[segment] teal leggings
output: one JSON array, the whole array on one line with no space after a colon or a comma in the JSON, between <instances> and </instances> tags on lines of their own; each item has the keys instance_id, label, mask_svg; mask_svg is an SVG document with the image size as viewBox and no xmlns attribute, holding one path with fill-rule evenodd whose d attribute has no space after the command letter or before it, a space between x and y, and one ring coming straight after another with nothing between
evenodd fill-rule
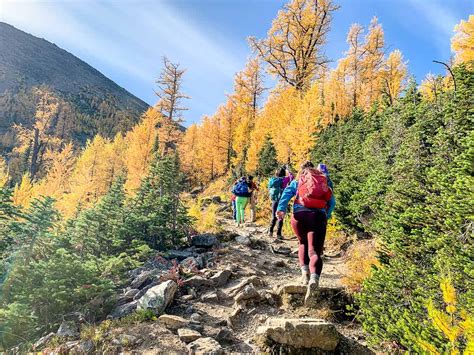
<instances>
[{"instance_id":1,"label":"teal leggings","mask_svg":"<svg viewBox=\"0 0 474 355\"><path fill-rule=\"evenodd\" d=\"M248 202L248 197L243 197L237 196L236 199L236 220L238 223L242 223L244 222L244 218L245 208Z\"/></svg>"}]
</instances>

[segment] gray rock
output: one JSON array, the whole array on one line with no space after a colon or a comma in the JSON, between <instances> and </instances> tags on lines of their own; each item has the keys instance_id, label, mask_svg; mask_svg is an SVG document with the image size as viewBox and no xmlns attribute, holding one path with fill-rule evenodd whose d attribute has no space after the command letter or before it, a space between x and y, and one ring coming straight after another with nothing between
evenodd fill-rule
<instances>
[{"instance_id":1,"label":"gray rock","mask_svg":"<svg viewBox=\"0 0 474 355\"><path fill-rule=\"evenodd\" d=\"M279 296L283 296L286 294L305 294L307 290L307 286L300 283L289 283L291 284L286 284L279 287L278 292Z\"/></svg>"},{"instance_id":2,"label":"gray rock","mask_svg":"<svg viewBox=\"0 0 474 355\"><path fill-rule=\"evenodd\" d=\"M224 354L224 350L218 342L212 338L208 337L203 337L205 338L200 338L190 343L187 347L190 354L198 354L215 355L219 355Z\"/></svg>"},{"instance_id":3,"label":"gray rock","mask_svg":"<svg viewBox=\"0 0 474 355\"><path fill-rule=\"evenodd\" d=\"M167 314L160 316L158 319L159 323L170 329L176 330L177 329L185 327L189 324L188 320L179 316L173 315L165 315Z\"/></svg>"},{"instance_id":4,"label":"gray rock","mask_svg":"<svg viewBox=\"0 0 474 355\"><path fill-rule=\"evenodd\" d=\"M126 347L135 345L139 343L139 339L136 337L132 335L126 334L119 334L117 337L112 340L112 344Z\"/></svg>"},{"instance_id":5,"label":"gray rock","mask_svg":"<svg viewBox=\"0 0 474 355\"><path fill-rule=\"evenodd\" d=\"M257 287L264 286L264 284L263 280L256 276L250 276L250 277L243 279L240 283L233 287L227 290L227 292L230 296L234 296L239 292L246 286L249 284L251 284Z\"/></svg>"},{"instance_id":6,"label":"gray rock","mask_svg":"<svg viewBox=\"0 0 474 355\"><path fill-rule=\"evenodd\" d=\"M52 333L52 332L42 337L34 343L33 347L32 347L34 351L40 350L45 347L48 343L55 335L55 333Z\"/></svg>"},{"instance_id":7,"label":"gray rock","mask_svg":"<svg viewBox=\"0 0 474 355\"><path fill-rule=\"evenodd\" d=\"M81 354L90 354L94 349L94 344L92 340L88 339L86 340L80 341L75 347L75 352Z\"/></svg>"},{"instance_id":8,"label":"gray rock","mask_svg":"<svg viewBox=\"0 0 474 355\"><path fill-rule=\"evenodd\" d=\"M221 343L232 343L234 339L234 338L233 334L231 330L227 328L224 328L220 329L216 336L216 340L220 342Z\"/></svg>"},{"instance_id":9,"label":"gray rock","mask_svg":"<svg viewBox=\"0 0 474 355\"><path fill-rule=\"evenodd\" d=\"M63 321L60 326L56 334L60 337L66 337L75 338L79 337L79 330L77 324L73 321Z\"/></svg>"},{"instance_id":10,"label":"gray rock","mask_svg":"<svg viewBox=\"0 0 474 355\"><path fill-rule=\"evenodd\" d=\"M193 246L200 247L204 247L209 248L214 246L218 244L218 240L216 236L211 234L199 234L201 235L196 235L192 237L191 242Z\"/></svg>"},{"instance_id":11,"label":"gray rock","mask_svg":"<svg viewBox=\"0 0 474 355\"><path fill-rule=\"evenodd\" d=\"M191 321L196 323L200 323L202 321L202 317L201 315L197 313L193 313L190 318Z\"/></svg>"},{"instance_id":12,"label":"gray rock","mask_svg":"<svg viewBox=\"0 0 474 355\"><path fill-rule=\"evenodd\" d=\"M267 320L266 325L257 328L257 342L269 340L282 345L288 345L295 348L312 349L319 349L333 352L340 342L341 336L333 324L320 319L310 318L304 319L271 318Z\"/></svg>"},{"instance_id":13,"label":"gray rock","mask_svg":"<svg viewBox=\"0 0 474 355\"><path fill-rule=\"evenodd\" d=\"M275 248L273 248L274 253L285 255L290 255L291 251L292 250L288 247L283 246L279 246Z\"/></svg>"},{"instance_id":14,"label":"gray rock","mask_svg":"<svg viewBox=\"0 0 474 355\"><path fill-rule=\"evenodd\" d=\"M216 292L212 291L214 292L211 292L207 293L202 296L201 297L201 301L204 302L211 303L215 303L219 302L219 298Z\"/></svg>"},{"instance_id":15,"label":"gray rock","mask_svg":"<svg viewBox=\"0 0 474 355\"><path fill-rule=\"evenodd\" d=\"M128 302L133 300L133 298L141 291L137 289L130 289L120 296L117 300L117 305L122 305Z\"/></svg>"},{"instance_id":16,"label":"gray rock","mask_svg":"<svg viewBox=\"0 0 474 355\"><path fill-rule=\"evenodd\" d=\"M201 333L195 330L187 328L180 328L182 329L178 329L178 335L180 339L181 340L186 343L189 343L201 338Z\"/></svg>"},{"instance_id":17,"label":"gray rock","mask_svg":"<svg viewBox=\"0 0 474 355\"><path fill-rule=\"evenodd\" d=\"M250 300L255 301L259 301L262 299L261 296L258 291L253 285L254 284L247 284L235 297L234 296L235 302L239 303L243 301L247 301Z\"/></svg>"},{"instance_id":18,"label":"gray rock","mask_svg":"<svg viewBox=\"0 0 474 355\"><path fill-rule=\"evenodd\" d=\"M134 279L130 284L131 289L140 289L146 286L152 282L153 280L151 271L144 271L141 273L136 277Z\"/></svg>"},{"instance_id":19,"label":"gray rock","mask_svg":"<svg viewBox=\"0 0 474 355\"><path fill-rule=\"evenodd\" d=\"M201 276L194 276L190 278L185 280L183 284L186 286L196 288L203 287L207 287L212 285L212 282L209 280Z\"/></svg>"},{"instance_id":20,"label":"gray rock","mask_svg":"<svg viewBox=\"0 0 474 355\"><path fill-rule=\"evenodd\" d=\"M173 280L169 280L151 288L138 300L137 309L142 310L151 310L158 315L164 312L164 311L173 300L177 289L177 284Z\"/></svg>"},{"instance_id":21,"label":"gray rock","mask_svg":"<svg viewBox=\"0 0 474 355\"><path fill-rule=\"evenodd\" d=\"M159 285L160 283L160 281L153 281L153 282L141 289L133 298L133 300L137 300L141 298L148 290L155 286Z\"/></svg>"},{"instance_id":22,"label":"gray rock","mask_svg":"<svg viewBox=\"0 0 474 355\"><path fill-rule=\"evenodd\" d=\"M193 256L194 256L194 253L192 251L186 250L171 250L167 252L167 257L170 259L176 259L179 261L181 261Z\"/></svg>"},{"instance_id":23,"label":"gray rock","mask_svg":"<svg viewBox=\"0 0 474 355\"><path fill-rule=\"evenodd\" d=\"M138 302L139 301L135 300L133 301L117 307L111 312L110 316L112 319L116 319L121 318L132 313L137 309L137 304Z\"/></svg>"},{"instance_id":24,"label":"gray rock","mask_svg":"<svg viewBox=\"0 0 474 355\"><path fill-rule=\"evenodd\" d=\"M181 262L181 265L189 269L201 269L204 265L204 261L201 255L197 257L189 257L185 259Z\"/></svg>"},{"instance_id":25,"label":"gray rock","mask_svg":"<svg viewBox=\"0 0 474 355\"><path fill-rule=\"evenodd\" d=\"M251 240L249 236L246 236L240 235L236 237L235 240L236 243L241 244L246 246L250 246L251 244Z\"/></svg>"}]
</instances>

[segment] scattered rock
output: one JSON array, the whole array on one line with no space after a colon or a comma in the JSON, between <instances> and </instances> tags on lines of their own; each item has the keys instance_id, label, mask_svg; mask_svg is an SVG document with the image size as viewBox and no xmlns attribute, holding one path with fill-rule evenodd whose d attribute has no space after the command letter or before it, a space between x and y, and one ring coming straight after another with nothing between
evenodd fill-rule
<instances>
[{"instance_id":1,"label":"scattered rock","mask_svg":"<svg viewBox=\"0 0 474 355\"><path fill-rule=\"evenodd\" d=\"M218 287L222 287L226 285L232 273L229 269L225 269L218 272L210 278L210 280L213 284L214 286Z\"/></svg>"},{"instance_id":2,"label":"scattered rock","mask_svg":"<svg viewBox=\"0 0 474 355\"><path fill-rule=\"evenodd\" d=\"M224 328L220 329L216 336L216 340L220 342L221 343L232 343L234 339L234 338L233 334L231 330L227 328Z\"/></svg>"},{"instance_id":3,"label":"scattered rock","mask_svg":"<svg viewBox=\"0 0 474 355\"><path fill-rule=\"evenodd\" d=\"M230 314L228 318L227 323L229 326L229 327L233 328L235 325L236 320L239 318L241 311L242 313L242 308L240 307L238 307Z\"/></svg>"},{"instance_id":4,"label":"scattered rock","mask_svg":"<svg viewBox=\"0 0 474 355\"><path fill-rule=\"evenodd\" d=\"M171 250L167 252L167 258L172 259L176 259L179 261L181 261L193 256L194 256L194 253L190 251L186 250Z\"/></svg>"},{"instance_id":5,"label":"scattered rock","mask_svg":"<svg viewBox=\"0 0 474 355\"><path fill-rule=\"evenodd\" d=\"M187 295L180 296L182 297L180 298L184 301L189 301L194 299L195 297L193 295L189 294Z\"/></svg>"},{"instance_id":6,"label":"scattered rock","mask_svg":"<svg viewBox=\"0 0 474 355\"><path fill-rule=\"evenodd\" d=\"M137 289L130 289L123 294L117 299L117 305L122 305L133 300L133 298L141 291Z\"/></svg>"},{"instance_id":7,"label":"scattered rock","mask_svg":"<svg viewBox=\"0 0 474 355\"><path fill-rule=\"evenodd\" d=\"M286 265L286 263L282 260L278 260L274 262L273 265L273 266L278 267L285 267Z\"/></svg>"},{"instance_id":8,"label":"scattered rock","mask_svg":"<svg viewBox=\"0 0 474 355\"><path fill-rule=\"evenodd\" d=\"M201 235L196 235L192 237L191 242L193 246L200 247L204 247L209 248L214 246L218 244L218 240L216 236L211 234L199 234Z\"/></svg>"},{"instance_id":9,"label":"scattered rock","mask_svg":"<svg viewBox=\"0 0 474 355\"><path fill-rule=\"evenodd\" d=\"M111 318L114 319L121 318L125 316L130 314L136 310L138 301L134 299L134 301L119 306L114 309L110 315Z\"/></svg>"},{"instance_id":10,"label":"scattered rock","mask_svg":"<svg viewBox=\"0 0 474 355\"><path fill-rule=\"evenodd\" d=\"M34 351L40 350L45 347L48 343L55 335L55 333L52 333L52 332L42 337L34 343L33 347L32 347Z\"/></svg>"},{"instance_id":11,"label":"scattered rock","mask_svg":"<svg viewBox=\"0 0 474 355\"><path fill-rule=\"evenodd\" d=\"M131 289L140 289L146 286L152 282L152 275L151 271L144 271L141 273L136 277L134 279L130 284Z\"/></svg>"},{"instance_id":12,"label":"scattered rock","mask_svg":"<svg viewBox=\"0 0 474 355\"><path fill-rule=\"evenodd\" d=\"M227 291L230 296L234 296L243 289L246 285L251 284L257 287L262 286L264 286L264 282L259 277L255 276L251 276L243 280L237 285L228 290Z\"/></svg>"},{"instance_id":13,"label":"scattered rock","mask_svg":"<svg viewBox=\"0 0 474 355\"><path fill-rule=\"evenodd\" d=\"M158 318L159 323L170 329L176 330L177 329L185 327L189 324L189 321L179 316L173 315L163 315Z\"/></svg>"},{"instance_id":14,"label":"scattered rock","mask_svg":"<svg viewBox=\"0 0 474 355\"><path fill-rule=\"evenodd\" d=\"M189 269L201 269L204 265L204 261L202 257L201 256L197 257L194 257L192 256L185 259L181 262L181 265Z\"/></svg>"},{"instance_id":15,"label":"scattered rock","mask_svg":"<svg viewBox=\"0 0 474 355\"><path fill-rule=\"evenodd\" d=\"M139 343L139 339L136 337L132 335L126 334L119 334L117 337L112 340L112 344L126 347L135 345Z\"/></svg>"},{"instance_id":16,"label":"scattered rock","mask_svg":"<svg viewBox=\"0 0 474 355\"><path fill-rule=\"evenodd\" d=\"M89 354L93 352L94 348L94 344L92 340L89 339L81 341L75 346L74 353L85 354Z\"/></svg>"},{"instance_id":17,"label":"scattered rock","mask_svg":"<svg viewBox=\"0 0 474 355\"><path fill-rule=\"evenodd\" d=\"M305 294L307 290L307 286L300 283L290 283L292 284L287 284L283 285L278 289L278 293L280 296L284 296L286 294Z\"/></svg>"},{"instance_id":18,"label":"scattered rock","mask_svg":"<svg viewBox=\"0 0 474 355\"><path fill-rule=\"evenodd\" d=\"M205 338L200 338L190 343L187 347L190 354L208 354L217 355L224 354L224 350L218 342L212 338L208 337L203 337Z\"/></svg>"},{"instance_id":19,"label":"scattered rock","mask_svg":"<svg viewBox=\"0 0 474 355\"><path fill-rule=\"evenodd\" d=\"M240 235L236 237L235 240L236 243L248 246L251 244L251 240L249 236L245 235Z\"/></svg>"},{"instance_id":20,"label":"scattered rock","mask_svg":"<svg viewBox=\"0 0 474 355\"><path fill-rule=\"evenodd\" d=\"M148 290L143 297L138 300L137 308L145 310L148 309L152 310L157 315L162 313L166 308L173 300L177 289L177 284L172 280L168 280L159 285L153 287Z\"/></svg>"},{"instance_id":21,"label":"scattered rock","mask_svg":"<svg viewBox=\"0 0 474 355\"><path fill-rule=\"evenodd\" d=\"M272 247L274 253L285 255L290 255L291 251L292 250L288 247L283 246L279 246L277 247Z\"/></svg>"},{"instance_id":22,"label":"scattered rock","mask_svg":"<svg viewBox=\"0 0 474 355\"><path fill-rule=\"evenodd\" d=\"M189 343L201 338L201 334L197 331L192 329L186 328L180 328L182 329L178 329L178 335L180 339L181 340L186 343Z\"/></svg>"},{"instance_id":23,"label":"scattered rock","mask_svg":"<svg viewBox=\"0 0 474 355\"><path fill-rule=\"evenodd\" d=\"M316 349L320 349L326 351L334 351L340 342L341 336L333 324L320 319L309 318L307 319L295 319L271 318L267 320L266 325L257 328L257 342L261 342L267 344L272 342L297 348Z\"/></svg>"},{"instance_id":24,"label":"scattered rock","mask_svg":"<svg viewBox=\"0 0 474 355\"><path fill-rule=\"evenodd\" d=\"M79 337L79 330L77 324L73 321L63 321L60 326L56 334L57 336L62 337L66 337L75 338Z\"/></svg>"},{"instance_id":25,"label":"scattered rock","mask_svg":"<svg viewBox=\"0 0 474 355\"><path fill-rule=\"evenodd\" d=\"M243 301L251 300L260 301L261 297L259 293L253 284L247 284L235 297L235 302L239 303Z\"/></svg>"},{"instance_id":26,"label":"scattered rock","mask_svg":"<svg viewBox=\"0 0 474 355\"><path fill-rule=\"evenodd\" d=\"M153 282L149 284L140 290L133 298L133 300L138 300L150 289L155 286L159 285L160 283L160 281L153 281Z\"/></svg>"},{"instance_id":27,"label":"scattered rock","mask_svg":"<svg viewBox=\"0 0 474 355\"><path fill-rule=\"evenodd\" d=\"M186 286L198 288L201 287L207 287L212 285L212 282L209 280L201 276L193 276L190 278L185 280L183 284Z\"/></svg>"},{"instance_id":28,"label":"scattered rock","mask_svg":"<svg viewBox=\"0 0 474 355\"><path fill-rule=\"evenodd\" d=\"M211 292L207 293L200 297L202 302L215 303L219 301L219 298L216 292L212 291L214 292Z\"/></svg>"},{"instance_id":29,"label":"scattered rock","mask_svg":"<svg viewBox=\"0 0 474 355\"><path fill-rule=\"evenodd\" d=\"M191 321L195 323L200 323L202 321L202 317L201 315L197 313L193 313L190 318Z\"/></svg>"}]
</instances>

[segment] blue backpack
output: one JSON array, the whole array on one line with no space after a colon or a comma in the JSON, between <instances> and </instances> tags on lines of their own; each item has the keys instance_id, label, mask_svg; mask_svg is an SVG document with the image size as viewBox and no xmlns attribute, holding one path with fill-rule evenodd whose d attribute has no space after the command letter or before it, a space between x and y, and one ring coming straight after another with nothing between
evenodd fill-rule
<instances>
[{"instance_id":1,"label":"blue backpack","mask_svg":"<svg viewBox=\"0 0 474 355\"><path fill-rule=\"evenodd\" d=\"M279 177L272 177L269 181L269 193L271 201L279 201L282 191L282 186L283 178Z\"/></svg>"},{"instance_id":2,"label":"blue backpack","mask_svg":"<svg viewBox=\"0 0 474 355\"><path fill-rule=\"evenodd\" d=\"M239 181L236 185L234 185L232 192L235 195L239 197L248 197L249 195L249 188L247 182L243 181Z\"/></svg>"}]
</instances>

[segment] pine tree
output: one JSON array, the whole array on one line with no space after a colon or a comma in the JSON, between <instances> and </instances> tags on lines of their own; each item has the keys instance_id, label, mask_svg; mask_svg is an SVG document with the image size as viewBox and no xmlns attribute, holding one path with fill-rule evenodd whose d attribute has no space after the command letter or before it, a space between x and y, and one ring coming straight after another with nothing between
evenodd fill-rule
<instances>
[{"instance_id":1,"label":"pine tree","mask_svg":"<svg viewBox=\"0 0 474 355\"><path fill-rule=\"evenodd\" d=\"M258 159L257 174L264 177L272 175L277 168L278 168L279 164L277 160L277 155L275 147L270 136L266 135L263 146L258 155Z\"/></svg>"}]
</instances>

